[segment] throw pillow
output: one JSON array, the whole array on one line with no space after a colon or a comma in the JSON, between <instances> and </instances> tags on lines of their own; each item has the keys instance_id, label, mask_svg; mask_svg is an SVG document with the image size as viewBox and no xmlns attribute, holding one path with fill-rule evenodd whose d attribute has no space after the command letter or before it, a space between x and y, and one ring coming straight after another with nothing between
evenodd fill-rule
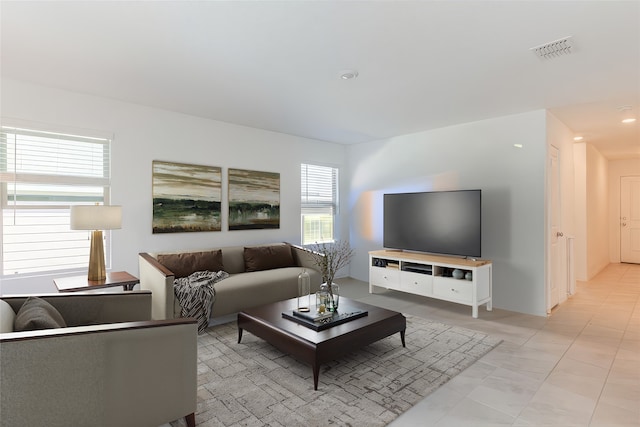
<instances>
[{"instance_id":1,"label":"throw pillow","mask_svg":"<svg viewBox=\"0 0 640 427\"><path fill-rule=\"evenodd\" d=\"M56 308L46 301L37 297L29 297L23 304L16 315L14 322L14 331L25 331L45 329L66 327L66 323L61 315Z\"/></svg>"},{"instance_id":2,"label":"throw pillow","mask_svg":"<svg viewBox=\"0 0 640 427\"><path fill-rule=\"evenodd\" d=\"M270 245L266 246L244 247L245 270L248 272L295 266L296 265L294 261L290 246L286 245Z\"/></svg>"},{"instance_id":3,"label":"throw pillow","mask_svg":"<svg viewBox=\"0 0 640 427\"><path fill-rule=\"evenodd\" d=\"M14 320L16 315L12 307L4 300L0 300L0 333L8 333L13 332L14 328Z\"/></svg>"},{"instance_id":4,"label":"throw pillow","mask_svg":"<svg viewBox=\"0 0 640 427\"><path fill-rule=\"evenodd\" d=\"M163 265L173 272L176 278L187 277L191 274L198 271L210 271L215 272L223 270L222 250L215 250L213 251L191 252L186 252L171 254L159 254L157 260Z\"/></svg>"}]
</instances>

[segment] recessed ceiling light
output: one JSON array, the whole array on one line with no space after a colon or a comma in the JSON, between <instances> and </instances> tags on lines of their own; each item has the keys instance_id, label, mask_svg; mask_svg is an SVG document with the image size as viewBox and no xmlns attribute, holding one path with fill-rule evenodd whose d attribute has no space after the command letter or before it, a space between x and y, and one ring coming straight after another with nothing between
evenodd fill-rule
<instances>
[{"instance_id":1,"label":"recessed ceiling light","mask_svg":"<svg viewBox=\"0 0 640 427\"><path fill-rule=\"evenodd\" d=\"M358 77L359 73L355 70L343 70L340 75L341 79L346 80L354 79Z\"/></svg>"},{"instance_id":2,"label":"recessed ceiling light","mask_svg":"<svg viewBox=\"0 0 640 427\"><path fill-rule=\"evenodd\" d=\"M636 121L636 118L626 118L622 120L622 123L629 124L627 123L632 123Z\"/></svg>"},{"instance_id":3,"label":"recessed ceiling light","mask_svg":"<svg viewBox=\"0 0 640 427\"><path fill-rule=\"evenodd\" d=\"M576 136L572 139L574 139L574 141L580 141L584 139L584 137L582 136Z\"/></svg>"},{"instance_id":4,"label":"recessed ceiling light","mask_svg":"<svg viewBox=\"0 0 640 427\"><path fill-rule=\"evenodd\" d=\"M512 145L515 147L518 148L523 148L523 144L517 143L516 143Z\"/></svg>"}]
</instances>

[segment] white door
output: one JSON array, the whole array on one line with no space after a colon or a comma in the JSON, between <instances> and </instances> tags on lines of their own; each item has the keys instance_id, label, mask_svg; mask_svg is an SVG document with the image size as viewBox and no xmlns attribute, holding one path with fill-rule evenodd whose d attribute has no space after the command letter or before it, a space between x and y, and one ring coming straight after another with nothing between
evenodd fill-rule
<instances>
[{"instance_id":1,"label":"white door","mask_svg":"<svg viewBox=\"0 0 640 427\"><path fill-rule=\"evenodd\" d=\"M564 241L560 223L561 212L560 201L559 151L555 146L550 146L548 160L548 169L549 225L550 238L549 257L549 270L547 296L547 312L560 303L560 291L566 288L566 284L563 279L563 264L561 258L564 253L563 247Z\"/></svg>"},{"instance_id":2,"label":"white door","mask_svg":"<svg viewBox=\"0 0 640 427\"><path fill-rule=\"evenodd\" d=\"M621 246L621 262L630 263L640 263L640 176L630 176L628 177L621 177L621 211L620 224Z\"/></svg>"}]
</instances>

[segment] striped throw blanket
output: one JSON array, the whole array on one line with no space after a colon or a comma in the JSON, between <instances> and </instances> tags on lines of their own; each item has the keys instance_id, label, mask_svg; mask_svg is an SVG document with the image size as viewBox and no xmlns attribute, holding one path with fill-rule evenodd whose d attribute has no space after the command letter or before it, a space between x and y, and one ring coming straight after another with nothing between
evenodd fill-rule
<instances>
[{"instance_id":1,"label":"striped throw blanket","mask_svg":"<svg viewBox=\"0 0 640 427\"><path fill-rule=\"evenodd\" d=\"M198 323L198 333L202 333L207 328L212 306L215 300L215 293L214 284L219 281L229 277L228 273L224 271L213 272L209 271L199 271L193 273L187 277L179 278L174 280L174 292L177 299L181 306L181 317L193 317L197 319Z\"/></svg>"}]
</instances>

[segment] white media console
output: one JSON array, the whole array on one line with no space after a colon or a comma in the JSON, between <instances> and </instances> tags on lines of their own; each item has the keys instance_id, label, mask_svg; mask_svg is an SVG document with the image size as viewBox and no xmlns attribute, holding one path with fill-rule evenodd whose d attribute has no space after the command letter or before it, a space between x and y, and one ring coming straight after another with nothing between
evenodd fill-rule
<instances>
[{"instance_id":1,"label":"white media console","mask_svg":"<svg viewBox=\"0 0 640 427\"><path fill-rule=\"evenodd\" d=\"M369 292L374 294L377 288L385 288L448 301L467 305L472 307L472 318L478 318L478 305L486 304L487 311L492 311L492 262L487 260L475 260L398 251L390 250L378 250L369 253Z\"/></svg>"}]
</instances>

